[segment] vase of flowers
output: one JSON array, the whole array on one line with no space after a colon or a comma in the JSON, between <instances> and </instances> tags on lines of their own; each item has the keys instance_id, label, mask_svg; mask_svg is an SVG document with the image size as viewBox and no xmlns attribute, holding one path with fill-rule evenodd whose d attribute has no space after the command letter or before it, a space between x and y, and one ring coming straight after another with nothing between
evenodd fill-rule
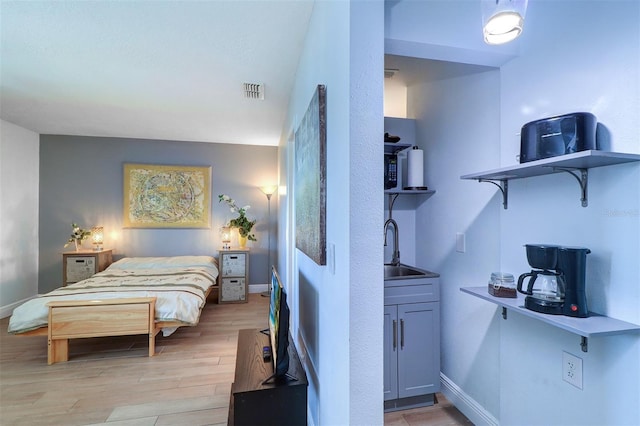
<instances>
[{"instance_id":1,"label":"vase of flowers","mask_svg":"<svg viewBox=\"0 0 640 426\"><path fill-rule=\"evenodd\" d=\"M78 225L76 223L72 223L72 232L67 242L64 246L65 248L73 243L77 252L81 249L82 241L90 236L91 232L87 230L83 229Z\"/></svg>"},{"instance_id":2,"label":"vase of flowers","mask_svg":"<svg viewBox=\"0 0 640 426\"><path fill-rule=\"evenodd\" d=\"M223 194L219 196L219 202L224 202L229 206L232 213L237 213L238 217L229 221L227 226L238 229L239 237L239 243L240 247L246 247L246 240L257 241L256 237L251 231L257 220L249 220L246 215L246 211L250 208L249 204L243 207L237 207L235 200L227 195Z\"/></svg>"}]
</instances>

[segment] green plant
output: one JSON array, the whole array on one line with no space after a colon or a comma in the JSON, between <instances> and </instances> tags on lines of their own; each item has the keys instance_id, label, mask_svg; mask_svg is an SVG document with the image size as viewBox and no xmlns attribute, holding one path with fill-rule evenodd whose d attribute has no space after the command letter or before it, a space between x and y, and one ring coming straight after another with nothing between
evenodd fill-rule
<instances>
[{"instance_id":1,"label":"green plant","mask_svg":"<svg viewBox=\"0 0 640 426\"><path fill-rule=\"evenodd\" d=\"M80 226L75 223L71 224L73 230L67 242L64 246L65 247L73 243L78 242L78 243L87 238L91 235L90 231L80 228Z\"/></svg>"},{"instance_id":2,"label":"green plant","mask_svg":"<svg viewBox=\"0 0 640 426\"><path fill-rule=\"evenodd\" d=\"M219 198L219 202L225 202L229 206L232 213L237 213L238 217L229 221L228 226L238 229L240 236L245 237L251 241L257 241L255 235L251 233L253 227L256 223L256 220L249 220L246 215L246 211L250 208L249 204L243 207L238 207L233 199L227 195L222 194L218 196Z\"/></svg>"}]
</instances>

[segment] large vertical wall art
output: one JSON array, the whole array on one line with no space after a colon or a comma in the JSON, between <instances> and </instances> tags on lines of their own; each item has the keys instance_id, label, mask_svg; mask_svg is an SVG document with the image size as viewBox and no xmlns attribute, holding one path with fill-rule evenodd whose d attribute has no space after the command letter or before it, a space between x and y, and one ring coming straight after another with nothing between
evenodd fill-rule
<instances>
[{"instance_id":1,"label":"large vertical wall art","mask_svg":"<svg viewBox=\"0 0 640 426\"><path fill-rule=\"evenodd\" d=\"M318 85L313 97L299 126L295 133L295 205L296 247L306 254L319 265L326 265L326 89L324 85Z\"/></svg>"},{"instance_id":2,"label":"large vertical wall art","mask_svg":"<svg viewBox=\"0 0 640 426\"><path fill-rule=\"evenodd\" d=\"M133 228L210 228L210 193L211 167L191 167L166 165L124 164L123 226Z\"/></svg>"}]
</instances>

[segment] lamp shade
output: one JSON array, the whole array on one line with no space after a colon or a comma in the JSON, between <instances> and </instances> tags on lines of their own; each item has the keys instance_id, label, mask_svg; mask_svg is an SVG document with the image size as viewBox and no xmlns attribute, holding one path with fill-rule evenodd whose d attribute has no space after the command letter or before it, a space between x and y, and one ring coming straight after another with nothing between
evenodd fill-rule
<instances>
[{"instance_id":1,"label":"lamp shade","mask_svg":"<svg viewBox=\"0 0 640 426\"><path fill-rule=\"evenodd\" d=\"M91 235L92 241L95 246L95 250L101 250L101 247L104 241L104 228L100 226L95 226L97 227L92 227L91 231Z\"/></svg>"},{"instance_id":2,"label":"lamp shade","mask_svg":"<svg viewBox=\"0 0 640 426\"><path fill-rule=\"evenodd\" d=\"M527 0L482 0L483 32L485 43L494 45L503 44L512 41L522 33L524 25L524 21L527 5Z\"/></svg>"},{"instance_id":3,"label":"lamp shade","mask_svg":"<svg viewBox=\"0 0 640 426\"><path fill-rule=\"evenodd\" d=\"M223 249L230 249L231 233L231 227L227 226L225 226L221 228L221 234L223 245Z\"/></svg>"},{"instance_id":4,"label":"lamp shade","mask_svg":"<svg viewBox=\"0 0 640 426\"><path fill-rule=\"evenodd\" d=\"M261 186L260 189L265 195L269 196L275 193L278 187L275 185L268 185L264 186Z\"/></svg>"}]
</instances>

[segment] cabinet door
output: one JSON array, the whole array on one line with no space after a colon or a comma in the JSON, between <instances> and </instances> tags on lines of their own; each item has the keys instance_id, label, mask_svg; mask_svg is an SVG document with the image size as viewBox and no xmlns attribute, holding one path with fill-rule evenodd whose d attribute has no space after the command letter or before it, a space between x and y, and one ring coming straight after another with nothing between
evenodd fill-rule
<instances>
[{"instance_id":1,"label":"cabinet door","mask_svg":"<svg viewBox=\"0 0 640 426\"><path fill-rule=\"evenodd\" d=\"M221 269L222 275L226 277L231 276L245 276L246 272L246 257L245 253L224 253L222 256L222 267Z\"/></svg>"},{"instance_id":2,"label":"cabinet door","mask_svg":"<svg viewBox=\"0 0 640 426\"><path fill-rule=\"evenodd\" d=\"M96 260L95 256L66 256L66 280L65 284L70 283L75 283L83 280L89 278L97 272L96 267Z\"/></svg>"},{"instance_id":3,"label":"cabinet door","mask_svg":"<svg viewBox=\"0 0 640 426\"><path fill-rule=\"evenodd\" d=\"M439 390L440 351L439 340L439 303L435 302L398 305L398 397L403 398L433 393Z\"/></svg>"},{"instance_id":4,"label":"cabinet door","mask_svg":"<svg viewBox=\"0 0 640 426\"><path fill-rule=\"evenodd\" d=\"M384 306L384 356L383 360L384 388L384 400L398 399L397 372L397 367L398 363L397 358L398 351L397 332L397 305Z\"/></svg>"},{"instance_id":5,"label":"cabinet door","mask_svg":"<svg viewBox=\"0 0 640 426\"><path fill-rule=\"evenodd\" d=\"M246 301L246 284L244 278L222 278L220 292L219 296L220 302L227 302Z\"/></svg>"}]
</instances>

